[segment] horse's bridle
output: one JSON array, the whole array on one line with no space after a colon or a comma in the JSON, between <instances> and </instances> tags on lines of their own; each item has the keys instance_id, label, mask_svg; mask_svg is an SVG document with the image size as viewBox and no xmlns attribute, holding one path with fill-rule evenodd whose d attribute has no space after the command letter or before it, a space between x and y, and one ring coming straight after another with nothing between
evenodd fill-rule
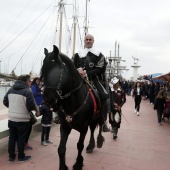
<instances>
[{"instance_id":1,"label":"horse's bridle","mask_svg":"<svg viewBox=\"0 0 170 170\"><path fill-rule=\"evenodd\" d=\"M64 68L62 67L61 70L60 74L59 83L58 82L57 88L55 88L48 86L44 87L47 88L52 89L56 91L61 100L68 98L70 95L79 89L81 88L79 87L81 87L83 83L83 78L79 86L72 90L68 93L64 95L62 95L62 90L60 89L61 85L61 84L63 73ZM61 107L60 106L61 110L65 116L66 117L66 121L69 123L71 122L73 117L76 115L77 115L78 111L79 113L81 109L82 110L85 105L86 104L89 97L89 92L88 90L86 97L84 101L79 107L79 108L70 115L67 115L63 108ZM64 65L64 63L62 63L62 65L63 67Z\"/></svg>"},{"instance_id":2,"label":"horse's bridle","mask_svg":"<svg viewBox=\"0 0 170 170\"><path fill-rule=\"evenodd\" d=\"M83 83L83 78L79 86L67 93L68 94L62 95L62 90L60 89L61 85L62 78L63 76L63 72L64 68L63 68L65 64L63 62L62 64L62 68L61 68L59 81L57 87L58 88L54 88L49 86L45 86L45 88L52 89L56 91L58 95L61 100L68 98L72 93L76 91L81 87Z\"/></svg>"}]
</instances>

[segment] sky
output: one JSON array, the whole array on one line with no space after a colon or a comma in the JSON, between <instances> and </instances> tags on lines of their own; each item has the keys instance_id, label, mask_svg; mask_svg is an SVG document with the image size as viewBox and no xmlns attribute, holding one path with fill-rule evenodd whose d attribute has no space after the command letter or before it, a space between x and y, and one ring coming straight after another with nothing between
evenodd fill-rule
<instances>
[{"instance_id":1,"label":"sky","mask_svg":"<svg viewBox=\"0 0 170 170\"><path fill-rule=\"evenodd\" d=\"M128 71L123 71L122 76L128 79L133 76L133 69L131 66L135 64L132 56L138 59L138 65L141 66L138 70L138 75L145 75L157 73L165 73L169 72L170 40L170 14L169 10L170 2L169 0L91 0L88 4L88 21L89 27L88 32L94 36L95 40L94 47L102 52L107 57L115 55L115 40L120 45L119 54L125 62L120 63L128 69ZM32 71L39 74L42 61L44 57L44 47L51 51L54 44L58 46L59 40L59 25L58 0L48 0L44 1L40 0L1 0L0 13L1 20L0 33L0 71L4 73L10 73L14 68L17 75L24 74ZM76 0L65 0L65 9L63 20L63 28L62 47L61 51L66 54L71 58L72 56L72 45L68 42L72 38L73 28L72 30L73 18L73 2ZM77 13L78 17L76 43L76 53L83 48L82 41L83 37L86 0L77 0Z\"/></svg>"}]
</instances>

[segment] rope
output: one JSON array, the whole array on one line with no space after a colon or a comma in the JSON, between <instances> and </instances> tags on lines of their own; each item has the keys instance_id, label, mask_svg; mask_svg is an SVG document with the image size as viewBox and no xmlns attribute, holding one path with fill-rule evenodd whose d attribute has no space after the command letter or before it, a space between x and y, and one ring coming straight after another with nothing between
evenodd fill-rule
<instances>
[{"instance_id":1,"label":"rope","mask_svg":"<svg viewBox=\"0 0 170 170\"><path fill-rule=\"evenodd\" d=\"M83 41L81 35L80 28L78 20L78 17L77 20L78 27L80 39L81 48L83 48Z\"/></svg>"},{"instance_id":2,"label":"rope","mask_svg":"<svg viewBox=\"0 0 170 170\"><path fill-rule=\"evenodd\" d=\"M39 55L43 48L44 45L45 47L45 42L47 42L47 37L48 39L49 32L51 32L51 28L48 33L47 33L43 42L38 53L36 58L35 61L32 66L31 71L33 71L33 69L38 60L40 56ZM51 12L54 13L54 12L55 11ZM52 27L53 26L49 27L52 28ZM43 35L42 37L44 37ZM47 24L47 23L46 22L46 24ZM53 23L52 22L52 24L53 24Z\"/></svg>"},{"instance_id":3,"label":"rope","mask_svg":"<svg viewBox=\"0 0 170 170\"><path fill-rule=\"evenodd\" d=\"M8 32L11 28L13 28L14 23L15 24L19 17L20 17L27 7L31 0L29 0L29 1L19 14L17 16L13 23L10 25L6 31L7 32L0 37L0 43L4 37ZM7 42L3 43L4 44Z\"/></svg>"},{"instance_id":4,"label":"rope","mask_svg":"<svg viewBox=\"0 0 170 170\"><path fill-rule=\"evenodd\" d=\"M0 51L0 54L8 47L22 34L36 21L46 10L47 12L47 9L49 9L53 4L56 0L53 2L53 3L48 6L49 7L45 9L42 13L29 24L26 28L22 31L9 43Z\"/></svg>"},{"instance_id":5,"label":"rope","mask_svg":"<svg viewBox=\"0 0 170 170\"><path fill-rule=\"evenodd\" d=\"M72 40L72 36L73 26L75 24L72 23L71 31L70 31L68 43L66 46L67 46L66 49L67 54L68 56L70 45Z\"/></svg>"},{"instance_id":6,"label":"rope","mask_svg":"<svg viewBox=\"0 0 170 170\"><path fill-rule=\"evenodd\" d=\"M68 32L68 35L70 35L71 33L70 29L69 29L69 25L68 26L67 15L66 15L66 10L65 10L65 7L63 8L64 16L65 17L65 23L66 23L66 30ZM67 44L67 42L69 42L70 39L70 36L68 36L69 39L68 40L66 40L66 44ZM67 49L69 49L69 47L66 47L66 51L67 51ZM66 36L67 37L67 36ZM68 45L69 45L69 44Z\"/></svg>"},{"instance_id":7,"label":"rope","mask_svg":"<svg viewBox=\"0 0 170 170\"><path fill-rule=\"evenodd\" d=\"M14 68L15 70L16 67L22 59L31 46L40 33L46 24L46 21L43 25L34 38L31 42L30 44L24 53L21 57L20 60L19 60ZM51 15L50 13L50 16L45 20L47 21Z\"/></svg>"},{"instance_id":8,"label":"rope","mask_svg":"<svg viewBox=\"0 0 170 170\"><path fill-rule=\"evenodd\" d=\"M53 37L52 45L53 44L57 43L56 42L56 36L58 23L59 20L60 8L58 8L58 12L56 25Z\"/></svg>"}]
</instances>

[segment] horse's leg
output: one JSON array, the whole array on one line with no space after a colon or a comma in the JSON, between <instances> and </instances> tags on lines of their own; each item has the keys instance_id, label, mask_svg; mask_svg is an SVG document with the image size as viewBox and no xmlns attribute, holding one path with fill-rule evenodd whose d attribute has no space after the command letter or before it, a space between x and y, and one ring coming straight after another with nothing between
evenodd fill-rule
<instances>
[{"instance_id":1,"label":"horse's leg","mask_svg":"<svg viewBox=\"0 0 170 170\"><path fill-rule=\"evenodd\" d=\"M103 127L105 123L105 117L104 119L105 115L106 113L107 115L107 104L106 100L102 101L101 104L100 116L99 121L99 133L97 139L97 147L100 148L103 146L103 143L105 139L104 138L102 135Z\"/></svg>"},{"instance_id":2,"label":"horse's leg","mask_svg":"<svg viewBox=\"0 0 170 170\"><path fill-rule=\"evenodd\" d=\"M94 132L96 127L98 123L98 120L97 119L93 121L92 122L90 125L90 138L88 146L86 148L86 153L92 153L94 148L95 148L95 143Z\"/></svg>"},{"instance_id":3,"label":"horse's leg","mask_svg":"<svg viewBox=\"0 0 170 170\"><path fill-rule=\"evenodd\" d=\"M87 133L88 127L86 128L82 131L81 130L79 140L77 144L78 153L76 161L74 165L73 166L73 170L82 170L83 164L83 159L82 152L84 148L84 141Z\"/></svg>"},{"instance_id":4,"label":"horse's leg","mask_svg":"<svg viewBox=\"0 0 170 170\"><path fill-rule=\"evenodd\" d=\"M58 148L59 160L60 158L59 162L60 160L59 165L59 170L68 170L68 168L65 163L65 157L66 149L66 145L68 137L69 133L70 135L71 129L72 128L66 127L68 128L63 128L62 124L60 127L60 136L61 134L60 143Z\"/></svg>"},{"instance_id":5,"label":"horse's leg","mask_svg":"<svg viewBox=\"0 0 170 170\"><path fill-rule=\"evenodd\" d=\"M103 136L102 136L103 122L100 122L99 125L99 133L97 137L97 148L102 148L104 141L105 140Z\"/></svg>"}]
</instances>

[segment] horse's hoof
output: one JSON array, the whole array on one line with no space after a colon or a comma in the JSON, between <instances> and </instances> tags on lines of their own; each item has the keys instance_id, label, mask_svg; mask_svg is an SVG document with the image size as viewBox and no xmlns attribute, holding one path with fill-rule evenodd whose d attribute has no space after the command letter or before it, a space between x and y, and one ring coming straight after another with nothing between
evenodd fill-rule
<instances>
[{"instance_id":1,"label":"horse's hoof","mask_svg":"<svg viewBox=\"0 0 170 170\"><path fill-rule=\"evenodd\" d=\"M93 151L93 149L90 149L86 150L86 153L92 153Z\"/></svg>"},{"instance_id":2,"label":"horse's hoof","mask_svg":"<svg viewBox=\"0 0 170 170\"><path fill-rule=\"evenodd\" d=\"M85 165L82 164L80 165L76 163L73 165L73 170L82 170L82 167Z\"/></svg>"},{"instance_id":3,"label":"horse's hoof","mask_svg":"<svg viewBox=\"0 0 170 170\"><path fill-rule=\"evenodd\" d=\"M86 153L92 153L94 148L95 148L95 144L89 144L86 148Z\"/></svg>"},{"instance_id":4,"label":"horse's hoof","mask_svg":"<svg viewBox=\"0 0 170 170\"><path fill-rule=\"evenodd\" d=\"M102 148L103 144L105 140L103 136L98 136L97 139L97 148Z\"/></svg>"}]
</instances>

